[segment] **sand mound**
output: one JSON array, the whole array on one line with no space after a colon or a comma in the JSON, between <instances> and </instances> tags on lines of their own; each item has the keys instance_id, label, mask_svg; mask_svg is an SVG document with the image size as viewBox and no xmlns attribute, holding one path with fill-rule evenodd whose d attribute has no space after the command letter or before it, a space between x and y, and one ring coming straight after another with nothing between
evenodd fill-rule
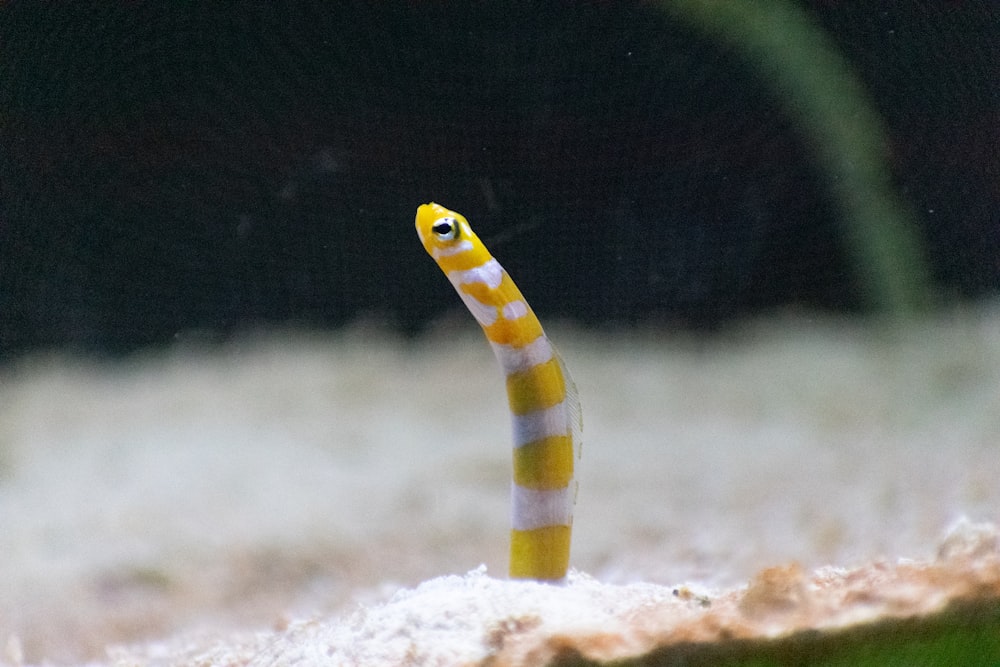
<instances>
[{"instance_id":1,"label":"sand mound","mask_svg":"<svg viewBox=\"0 0 1000 667\"><path fill-rule=\"evenodd\" d=\"M296 622L276 631L202 645L182 642L111 651L118 664L149 665L443 665L538 666L574 660L606 661L655 657L667 664L671 655L690 658L785 651L807 649L810 640L781 641L805 630L838 631L892 619L921 617L918 632L894 630L894 642L904 646L908 638L925 640L936 622L934 615L965 609L992 609L994 623L986 629L969 626L969 631L995 632L1000 618L1000 534L994 526L961 521L944 540L936 561L923 563L879 563L850 570L826 568L808 575L797 565L771 568L758 573L746 587L719 593L646 584L608 585L574 571L563 586L494 579L482 567L465 575L436 578L397 593L385 604L365 607L345 619L330 618ZM979 646L983 656L1000 649L1000 635L994 643Z\"/></svg>"},{"instance_id":2,"label":"sand mound","mask_svg":"<svg viewBox=\"0 0 1000 667\"><path fill-rule=\"evenodd\" d=\"M750 639L795 636L911 616L953 619L940 628L997 627L995 530L1000 504L1000 316L983 310L891 332L840 323L771 322L706 342L648 333L607 336L553 331L581 392L585 427L572 562L579 572L562 588L492 578L505 572L510 449L504 389L490 351L472 325L407 343L367 329L326 336L277 334L206 349L182 347L104 364L60 356L26 359L0 370L0 638L8 663L105 664L109 658L122 664L256 664L308 655L327 664L463 663L514 664L643 654L660 646L738 647Z\"/></svg>"}]
</instances>

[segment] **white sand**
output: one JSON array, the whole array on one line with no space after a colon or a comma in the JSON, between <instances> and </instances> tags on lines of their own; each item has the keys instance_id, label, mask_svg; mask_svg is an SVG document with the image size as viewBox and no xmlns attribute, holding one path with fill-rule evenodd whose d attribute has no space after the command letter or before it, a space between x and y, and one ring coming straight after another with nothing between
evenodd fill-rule
<instances>
[{"instance_id":1,"label":"white sand","mask_svg":"<svg viewBox=\"0 0 1000 667\"><path fill-rule=\"evenodd\" d=\"M252 633L275 626L299 637L359 643L359 622L385 608L368 606L427 580L411 597L450 586L468 592L496 581L480 573L454 579L484 563L493 577L506 569L509 438L502 383L488 347L471 324L462 320L410 345L362 327L333 336L274 334L215 349L176 349L103 366L60 357L27 359L0 372L0 641L7 641L6 662L106 662L114 644L137 644L110 654L126 663L167 664L232 644L266 660ZM549 328L580 388L585 426L573 563L605 606L616 584L633 584L658 600L683 583L706 594L745 583L762 568L797 561L807 571L824 565L853 566L880 558L932 558L943 531L958 517L1000 522L1000 314L985 308L894 333L828 323L772 322L714 342L650 335L592 336ZM469 615L463 661L483 651L483 619ZM501 582L501 598L533 584ZM337 645L339 659L350 660L349 646Z\"/></svg>"}]
</instances>

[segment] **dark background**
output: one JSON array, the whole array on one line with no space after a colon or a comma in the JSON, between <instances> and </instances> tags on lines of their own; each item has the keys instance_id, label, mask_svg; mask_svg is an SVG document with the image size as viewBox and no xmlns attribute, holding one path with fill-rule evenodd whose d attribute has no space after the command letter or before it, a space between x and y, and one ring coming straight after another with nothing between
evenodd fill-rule
<instances>
[{"instance_id":1,"label":"dark background","mask_svg":"<svg viewBox=\"0 0 1000 667\"><path fill-rule=\"evenodd\" d=\"M777 97L737 53L677 25L651 5L632 3L208 3L194 7L169 3L5 3L0 10L0 361L33 349L61 346L102 355L167 343L192 331L215 340L248 328L284 324L330 328L366 315L411 333L460 303L416 239L412 222L416 205L434 200L464 213L541 314L599 327L654 321L673 327L713 328L774 307L862 312L864 297L838 235L836 210L814 158ZM802 2L833 38L867 86L889 130L891 168L900 192L916 213L941 303L995 295L1000 283L1000 9L984 2Z\"/></svg>"}]
</instances>

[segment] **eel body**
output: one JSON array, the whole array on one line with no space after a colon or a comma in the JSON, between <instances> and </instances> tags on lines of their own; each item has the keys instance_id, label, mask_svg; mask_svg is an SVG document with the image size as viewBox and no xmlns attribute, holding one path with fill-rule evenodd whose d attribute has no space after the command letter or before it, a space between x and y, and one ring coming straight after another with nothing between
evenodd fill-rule
<instances>
[{"instance_id":1,"label":"eel body","mask_svg":"<svg viewBox=\"0 0 1000 667\"><path fill-rule=\"evenodd\" d=\"M563 363L517 286L472 230L465 216L430 202L418 207L415 223L422 244L447 277L487 337L505 377L513 434L513 475L511 491L511 526L510 577L557 581L564 578L568 568L576 485L573 468L580 451L581 415L575 387Z\"/></svg>"}]
</instances>

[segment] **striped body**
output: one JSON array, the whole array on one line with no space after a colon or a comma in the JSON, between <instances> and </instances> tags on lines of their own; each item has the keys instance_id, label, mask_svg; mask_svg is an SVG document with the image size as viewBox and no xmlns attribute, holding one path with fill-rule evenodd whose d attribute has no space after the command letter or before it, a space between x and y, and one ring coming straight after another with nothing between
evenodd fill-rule
<instances>
[{"instance_id":1,"label":"striped body","mask_svg":"<svg viewBox=\"0 0 1000 667\"><path fill-rule=\"evenodd\" d=\"M470 228L466 219L461 215L431 202L417 208L416 229L425 249L439 265L485 333L505 376L514 437L511 519L510 577L544 580L562 580L568 568L573 507L575 500L574 462L580 450L580 412L574 384L519 289Z\"/></svg>"}]
</instances>

